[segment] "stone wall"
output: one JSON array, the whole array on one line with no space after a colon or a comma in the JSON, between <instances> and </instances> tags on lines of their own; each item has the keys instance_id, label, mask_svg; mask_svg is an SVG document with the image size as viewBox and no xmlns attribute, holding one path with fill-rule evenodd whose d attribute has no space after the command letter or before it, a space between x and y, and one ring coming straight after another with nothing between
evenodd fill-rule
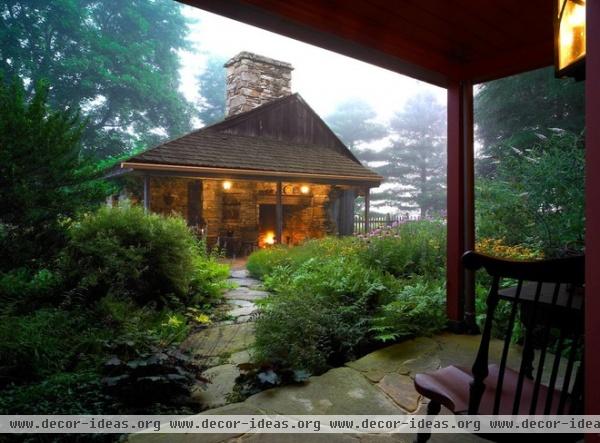
<instances>
[{"instance_id":1,"label":"stone wall","mask_svg":"<svg viewBox=\"0 0 600 443\"><path fill-rule=\"evenodd\" d=\"M184 179L165 177L151 177L149 182L150 194L150 210L155 213L166 215L180 215L187 219L188 192L187 188L189 181Z\"/></svg>"},{"instance_id":2,"label":"stone wall","mask_svg":"<svg viewBox=\"0 0 600 443\"><path fill-rule=\"evenodd\" d=\"M225 65L227 72L227 83L226 116L229 116L248 111L268 102L291 94L291 72L293 68L290 64L247 52L242 52L228 61Z\"/></svg>"},{"instance_id":3,"label":"stone wall","mask_svg":"<svg viewBox=\"0 0 600 443\"><path fill-rule=\"evenodd\" d=\"M266 230L259 225L261 205L275 206L276 200L276 184L271 182L245 181L230 180L230 189L224 189L223 180L205 179L201 180L202 190L201 197L202 209L201 218L204 224L200 226L209 246L215 246L220 238L222 244L227 237L231 251L238 255L251 250L252 246L264 246ZM333 200L339 197L340 189L336 186L307 184L309 192L303 193L301 183L283 183L284 223L282 237L283 244L297 245L308 239L318 238L337 233L336 217L332 214ZM190 179L163 177L150 177L150 211L166 215L179 215L188 220L189 191ZM141 186L136 186L130 191L133 199L142 203Z\"/></svg>"}]
</instances>

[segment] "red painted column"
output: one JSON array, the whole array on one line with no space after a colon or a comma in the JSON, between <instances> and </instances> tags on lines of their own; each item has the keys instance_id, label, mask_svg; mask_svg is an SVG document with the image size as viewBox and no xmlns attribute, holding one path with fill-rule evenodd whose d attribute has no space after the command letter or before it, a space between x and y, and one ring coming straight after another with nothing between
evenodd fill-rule
<instances>
[{"instance_id":1,"label":"red painted column","mask_svg":"<svg viewBox=\"0 0 600 443\"><path fill-rule=\"evenodd\" d=\"M585 387L586 414L600 415L600 352L600 288L600 199L598 195L600 188L600 127L600 59L600 1L595 0L586 2L587 13L586 72L586 185L586 270L585 325L586 329L585 340L585 372L586 376ZM586 434L585 443L600 442L600 434Z\"/></svg>"},{"instance_id":2,"label":"red painted column","mask_svg":"<svg viewBox=\"0 0 600 443\"><path fill-rule=\"evenodd\" d=\"M473 248L474 239L473 164L473 90L470 82L452 84L448 89L448 111L447 170L447 288L447 312L450 322L457 326L463 325L465 317L465 304L469 307L474 306L473 295L471 285L472 279L467 278L461 263L461 257L466 250Z\"/></svg>"}]
</instances>

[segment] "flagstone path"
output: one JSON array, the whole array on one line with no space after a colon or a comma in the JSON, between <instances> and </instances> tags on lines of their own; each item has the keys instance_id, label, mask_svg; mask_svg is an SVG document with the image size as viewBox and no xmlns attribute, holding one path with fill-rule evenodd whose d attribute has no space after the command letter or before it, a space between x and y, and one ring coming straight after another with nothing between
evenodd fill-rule
<instances>
[{"instance_id":1,"label":"flagstone path","mask_svg":"<svg viewBox=\"0 0 600 443\"><path fill-rule=\"evenodd\" d=\"M426 403L414 389L413 380L416 373L433 370L447 364L471 365L481 337L444 334L433 337L410 340L375 351L342 367L335 368L319 376L313 376L306 383L275 388L258 393L241 402L228 404L239 371L237 365L250 361L249 349L254 341L254 320L257 310L255 302L269 294L262 290L261 281L253 279L242 266L233 267L229 281L236 286L224 294L227 316L226 320L193 334L181 345L209 368L202 374L212 382L194 393L195 398L209 409L201 414L220 415L256 415L265 414L314 415L324 414L331 415L394 415L425 414ZM322 434L318 435L294 434L140 434L130 436L130 441L157 441L213 443L267 443L286 442L361 443L411 442L415 435L383 434ZM433 435L431 443L474 443L484 441L472 435L455 434L451 435ZM500 353L502 342L492 342L491 354Z\"/></svg>"},{"instance_id":2,"label":"flagstone path","mask_svg":"<svg viewBox=\"0 0 600 443\"><path fill-rule=\"evenodd\" d=\"M233 287L224 294L225 305L224 306L226 320L199 331L189 336L182 345L184 349L190 352L199 363L209 367L201 374L212 382L207 385L203 385L194 390L194 398L201 404L210 409L222 406L228 403L228 397L233 391L235 380L239 375L238 364L249 362L250 358L248 350L254 340L254 325L253 321L257 312L256 301L269 295L262 289L262 283L258 280L251 278L243 263L233 267L228 281Z\"/></svg>"}]
</instances>

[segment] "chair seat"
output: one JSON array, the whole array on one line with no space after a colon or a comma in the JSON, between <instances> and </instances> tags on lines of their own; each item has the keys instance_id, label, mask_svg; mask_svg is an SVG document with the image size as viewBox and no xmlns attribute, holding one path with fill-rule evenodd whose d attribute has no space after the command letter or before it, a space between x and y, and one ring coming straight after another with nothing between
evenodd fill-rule
<instances>
[{"instance_id":1,"label":"chair seat","mask_svg":"<svg viewBox=\"0 0 600 443\"><path fill-rule=\"evenodd\" d=\"M423 374L417 374L414 382L416 390L422 395L443 405L454 413L459 414L468 412L469 392L469 386L473 378L470 370L461 367L449 366L431 373ZM499 410L500 415L512 415L516 388L518 381L519 373L507 367L505 371L502 389L502 398ZM482 415L493 415L493 409L499 369L498 365L488 365L489 374L485 381L486 388L481 401L478 413ZM535 414L543 416L547 395L553 396L550 414L558 414L558 408L561 392L557 390L550 390L546 385L540 385ZM533 380L524 377L519 410L519 414L529 414L535 384ZM568 413L570 409L570 403L568 397L562 413Z\"/></svg>"}]
</instances>

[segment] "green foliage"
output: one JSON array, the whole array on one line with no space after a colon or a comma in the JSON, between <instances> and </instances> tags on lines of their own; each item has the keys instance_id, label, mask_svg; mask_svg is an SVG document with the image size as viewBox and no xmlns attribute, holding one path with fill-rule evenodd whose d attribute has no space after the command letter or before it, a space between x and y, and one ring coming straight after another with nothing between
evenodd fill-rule
<instances>
[{"instance_id":1,"label":"green foliage","mask_svg":"<svg viewBox=\"0 0 600 443\"><path fill-rule=\"evenodd\" d=\"M435 222L415 222L415 226L403 226L396 229L407 242L406 247L394 235L364 241L354 238L330 238L310 241L293 249L279 248L254 252L249 259L249 269L264 279L265 286L275 294L261 302L261 314L256 324L255 359L262 371L269 368L277 373L297 370L318 373L356 357L374 342L416 334L428 334L443 328L445 321L445 290L439 279L443 277L444 249L443 224ZM402 277L420 275L406 280L397 279L391 273ZM399 253L394 252L399 248L405 248Z\"/></svg>"},{"instance_id":2,"label":"green foliage","mask_svg":"<svg viewBox=\"0 0 600 443\"><path fill-rule=\"evenodd\" d=\"M226 71L224 67L226 59L212 55L207 61L207 65L203 73L197 77L200 87L200 93L202 97L202 102L200 106L200 118L205 125L209 125L217 122L221 120L225 117L226 83Z\"/></svg>"},{"instance_id":3,"label":"green foliage","mask_svg":"<svg viewBox=\"0 0 600 443\"><path fill-rule=\"evenodd\" d=\"M99 374L94 370L84 370L77 372L58 372L41 381L25 386L12 386L3 391L0 397L0 414L67 414L71 415L84 414L96 414L109 413L110 398L103 394Z\"/></svg>"},{"instance_id":4,"label":"green foliage","mask_svg":"<svg viewBox=\"0 0 600 443\"><path fill-rule=\"evenodd\" d=\"M166 347L154 347L147 351L138 349L137 347L122 343L118 350L126 356L116 354L106 361L103 368L105 376L102 380L104 390L121 403L146 410L152 404L186 403L189 399L195 379L194 373L197 369L188 355L180 351L176 346Z\"/></svg>"},{"instance_id":5,"label":"green foliage","mask_svg":"<svg viewBox=\"0 0 600 443\"><path fill-rule=\"evenodd\" d=\"M131 300L109 296L90 306L79 306L72 310L56 309L39 309L28 315L3 315L0 319L0 413L54 413L58 414L105 413L122 413L139 407L135 399L126 398L125 391L164 405L156 405L156 412L174 411L180 408L175 399L190 382L190 374L181 372L185 379L167 376L178 370L200 372L202 368L192 368L192 362L176 351L178 345L188 334L192 325L182 312L165 310L157 311L148 306L138 307ZM115 357L121 362L116 366L108 363ZM167 388L159 395L159 388Z\"/></svg>"},{"instance_id":6,"label":"green foliage","mask_svg":"<svg viewBox=\"0 0 600 443\"><path fill-rule=\"evenodd\" d=\"M0 313L7 313L13 311L25 310L30 311L32 307L47 303L53 302L56 298L58 291L62 285L62 277L57 273L45 268L39 270L34 272L27 268L16 268L4 273L0 273Z\"/></svg>"},{"instance_id":7,"label":"green foliage","mask_svg":"<svg viewBox=\"0 0 600 443\"><path fill-rule=\"evenodd\" d=\"M384 231L376 230L368 238L368 244L364 254L364 259L368 266L380 269L399 278L406 278L416 274L426 276L434 279L443 278L446 250L446 225L440 221L422 221L405 223Z\"/></svg>"},{"instance_id":8,"label":"green foliage","mask_svg":"<svg viewBox=\"0 0 600 443\"><path fill-rule=\"evenodd\" d=\"M40 309L26 316L3 315L0 319L0 361L2 361L2 370L10 382L31 379L36 379L74 367L85 362L80 360L79 354L97 345L93 326L88 324L89 318L83 315L73 315L69 312L57 309Z\"/></svg>"},{"instance_id":9,"label":"green foliage","mask_svg":"<svg viewBox=\"0 0 600 443\"><path fill-rule=\"evenodd\" d=\"M477 218L478 235L482 237L504 238L509 244L522 244L535 248L542 248L547 256L559 255L566 250L582 251L584 228L584 167L585 161L582 137L565 131L560 131L549 137L539 136L537 143L522 149L515 148L512 156L504 160L497 170L497 177L492 181L481 180L478 185Z\"/></svg>"},{"instance_id":10,"label":"green foliage","mask_svg":"<svg viewBox=\"0 0 600 443\"><path fill-rule=\"evenodd\" d=\"M256 324L256 356L258 361L285 362L293 369L303 369L313 373L320 373L330 366L352 359L358 346L365 341L368 332L369 314L389 291L381 274L364 267L357 261L353 261L346 257L324 258L314 258L307 261L291 273L288 268L280 268L267 280L268 286L278 294L269 298L262 305L261 315Z\"/></svg>"},{"instance_id":11,"label":"green foliage","mask_svg":"<svg viewBox=\"0 0 600 443\"><path fill-rule=\"evenodd\" d=\"M261 278L271 274L277 267L284 266L297 267L313 257L330 257L341 253L350 256L361 250L363 246L357 239L349 237L339 239L332 237L328 237L323 239L306 241L301 247L290 248L283 246L277 246L259 250L250 255L247 264L247 268L254 277Z\"/></svg>"},{"instance_id":12,"label":"green foliage","mask_svg":"<svg viewBox=\"0 0 600 443\"><path fill-rule=\"evenodd\" d=\"M478 164L479 176L490 178L494 176L497 166L514 155L513 148L521 149L530 147L538 141L537 134L550 136L554 127L578 134L584 129L584 83L561 79L555 79L553 68L545 68L481 84L474 101L477 136L483 145Z\"/></svg>"},{"instance_id":13,"label":"green foliage","mask_svg":"<svg viewBox=\"0 0 600 443\"><path fill-rule=\"evenodd\" d=\"M99 155L118 154L133 147L136 142L154 143L160 138L152 130L160 127L169 138L179 135L189 130L190 115L189 104L178 89L179 63L178 51L188 48L186 20L181 13L180 7L168 0L147 1L95 0L14 0L0 4L0 68L6 75L30 79L33 86L40 79L47 79L53 85L49 102L58 109L82 107L89 124L83 136L85 146Z\"/></svg>"},{"instance_id":14,"label":"green foliage","mask_svg":"<svg viewBox=\"0 0 600 443\"><path fill-rule=\"evenodd\" d=\"M248 258L247 264L246 266L249 272L253 277L262 278L270 274L277 267L285 264L288 259L288 255L290 252L285 246L276 246L259 250L251 254Z\"/></svg>"},{"instance_id":15,"label":"green foliage","mask_svg":"<svg viewBox=\"0 0 600 443\"><path fill-rule=\"evenodd\" d=\"M584 153L582 135L584 128L584 83L555 79L551 67L486 83L481 86L475 98L475 114L477 135L482 145L477 161L476 202L476 225L478 238L500 239L509 245L523 245L536 250L541 249L546 256L551 257L573 250L582 252L584 231Z\"/></svg>"},{"instance_id":16,"label":"green foliage","mask_svg":"<svg viewBox=\"0 0 600 443\"><path fill-rule=\"evenodd\" d=\"M447 321L445 312L446 304L446 293L444 283L422 277L418 277L409 282L397 293L392 301L382 306L376 314L373 320L371 329L375 334L375 338L383 341L396 340L400 338L429 335L443 330Z\"/></svg>"},{"instance_id":17,"label":"green foliage","mask_svg":"<svg viewBox=\"0 0 600 443\"><path fill-rule=\"evenodd\" d=\"M36 84L34 93L30 96L25 92L22 83L17 80L8 86L0 78L0 181L0 206L2 210L0 217L0 248L4 251L0 260L0 270L27 264L36 268L52 257L64 241L64 224L80 210L97 204L107 193L107 185L98 180L99 171L80 151L80 139L83 127L76 113L68 111L53 111L48 106L48 86L41 83Z\"/></svg>"},{"instance_id":18,"label":"green foliage","mask_svg":"<svg viewBox=\"0 0 600 443\"><path fill-rule=\"evenodd\" d=\"M106 295L123 296L129 297L141 306L153 302L159 305L206 301L216 296L227 275L227 267L216 263L202 251L201 247L182 219L177 217L166 217L155 214L145 214L141 207L120 207L116 208L102 208L95 213L86 215L76 222L69 231L69 242L63 256L62 267L74 290L73 294L83 294L87 299L96 300Z\"/></svg>"}]
</instances>

